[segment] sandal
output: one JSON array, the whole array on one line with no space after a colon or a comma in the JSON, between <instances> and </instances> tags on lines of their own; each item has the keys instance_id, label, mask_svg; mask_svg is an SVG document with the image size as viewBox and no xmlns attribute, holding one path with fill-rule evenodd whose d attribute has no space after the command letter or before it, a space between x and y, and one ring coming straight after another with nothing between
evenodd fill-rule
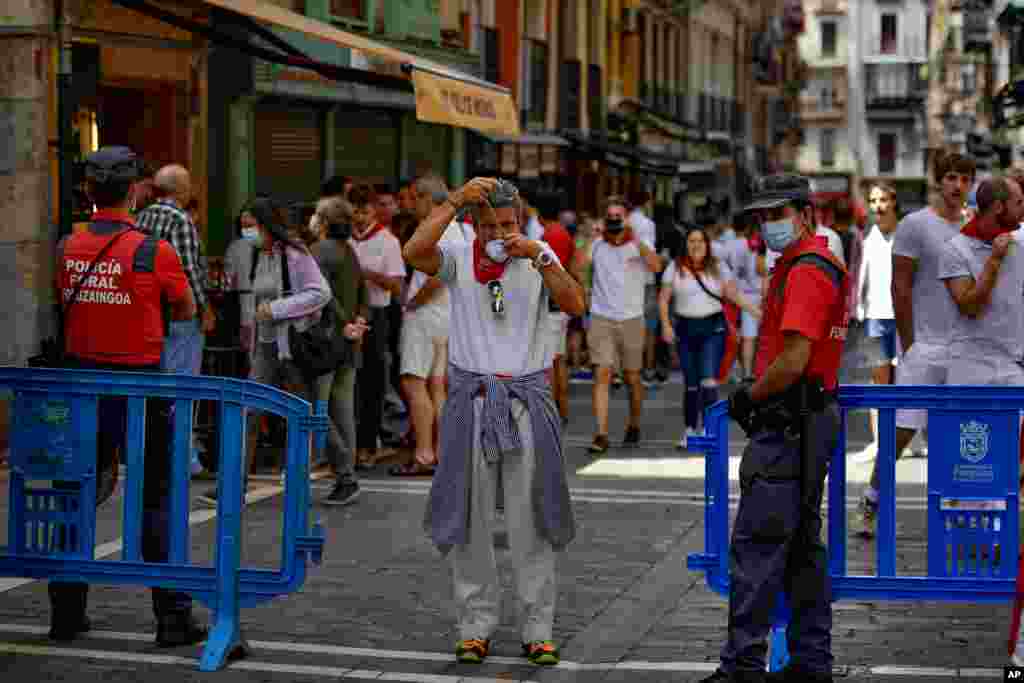
<instances>
[{"instance_id":1,"label":"sandal","mask_svg":"<svg viewBox=\"0 0 1024 683\"><path fill-rule=\"evenodd\" d=\"M388 470L388 474L392 476L401 477L430 476L434 474L434 467L424 467L418 464L399 464L391 466Z\"/></svg>"},{"instance_id":2,"label":"sandal","mask_svg":"<svg viewBox=\"0 0 1024 683\"><path fill-rule=\"evenodd\" d=\"M560 660L560 651L557 645L552 640L545 640L543 641L533 641L529 643L523 643L523 654L533 665L548 666L553 666L558 664Z\"/></svg>"},{"instance_id":3,"label":"sandal","mask_svg":"<svg viewBox=\"0 0 1024 683\"><path fill-rule=\"evenodd\" d=\"M482 663L489 653L490 640L486 639L470 639L466 640L461 640L456 643L455 655L458 661L464 663Z\"/></svg>"}]
</instances>

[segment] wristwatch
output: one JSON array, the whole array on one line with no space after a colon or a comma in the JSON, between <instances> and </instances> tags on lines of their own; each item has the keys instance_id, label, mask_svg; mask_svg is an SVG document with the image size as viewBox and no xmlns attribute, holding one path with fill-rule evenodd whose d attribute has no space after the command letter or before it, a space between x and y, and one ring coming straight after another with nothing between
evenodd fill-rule
<instances>
[{"instance_id":1,"label":"wristwatch","mask_svg":"<svg viewBox=\"0 0 1024 683\"><path fill-rule=\"evenodd\" d=\"M534 267L539 270L541 270L555 263L555 259L551 252L546 249L542 249L533 262Z\"/></svg>"}]
</instances>

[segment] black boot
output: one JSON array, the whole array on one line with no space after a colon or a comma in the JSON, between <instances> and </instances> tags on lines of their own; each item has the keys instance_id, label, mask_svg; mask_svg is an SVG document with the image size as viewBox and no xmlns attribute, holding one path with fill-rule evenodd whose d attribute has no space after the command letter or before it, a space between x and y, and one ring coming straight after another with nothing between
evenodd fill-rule
<instances>
[{"instance_id":1,"label":"black boot","mask_svg":"<svg viewBox=\"0 0 1024 683\"><path fill-rule=\"evenodd\" d=\"M766 679L764 673L759 671L735 671L731 673L727 673L718 668L710 677L701 680L700 683L765 683Z\"/></svg>"},{"instance_id":2,"label":"black boot","mask_svg":"<svg viewBox=\"0 0 1024 683\"><path fill-rule=\"evenodd\" d=\"M831 673L820 673L810 672L803 669L798 665L790 663L782 670L768 673L765 678L766 683L832 683L833 678Z\"/></svg>"},{"instance_id":3,"label":"black boot","mask_svg":"<svg viewBox=\"0 0 1024 683\"><path fill-rule=\"evenodd\" d=\"M51 625L48 637L53 640L66 642L72 640L91 629L91 623L86 614L88 590L88 584L51 582L48 587L48 591L51 604Z\"/></svg>"},{"instance_id":4,"label":"black boot","mask_svg":"<svg viewBox=\"0 0 1024 683\"><path fill-rule=\"evenodd\" d=\"M198 623L190 613L175 614L158 617L157 622L156 644L161 647L176 647L196 644L205 640L209 630L204 626Z\"/></svg>"}]
</instances>

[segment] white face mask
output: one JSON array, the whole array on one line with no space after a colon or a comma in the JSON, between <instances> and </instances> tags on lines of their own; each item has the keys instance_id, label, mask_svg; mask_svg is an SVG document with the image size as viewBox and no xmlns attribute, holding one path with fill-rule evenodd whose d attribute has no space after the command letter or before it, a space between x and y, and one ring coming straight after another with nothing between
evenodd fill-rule
<instances>
[{"instance_id":1,"label":"white face mask","mask_svg":"<svg viewBox=\"0 0 1024 683\"><path fill-rule=\"evenodd\" d=\"M497 239L486 242L485 251L489 259L496 263L505 263L509 258L509 256L505 250L504 240Z\"/></svg>"},{"instance_id":2,"label":"white face mask","mask_svg":"<svg viewBox=\"0 0 1024 683\"><path fill-rule=\"evenodd\" d=\"M259 239L260 235L258 228L253 227L251 228L243 228L242 233L243 238L255 241Z\"/></svg>"},{"instance_id":3,"label":"white face mask","mask_svg":"<svg viewBox=\"0 0 1024 683\"><path fill-rule=\"evenodd\" d=\"M787 218L777 221L767 221L762 226L762 235L768 249L777 252L783 252L796 238L796 232L794 222L792 218Z\"/></svg>"}]
</instances>

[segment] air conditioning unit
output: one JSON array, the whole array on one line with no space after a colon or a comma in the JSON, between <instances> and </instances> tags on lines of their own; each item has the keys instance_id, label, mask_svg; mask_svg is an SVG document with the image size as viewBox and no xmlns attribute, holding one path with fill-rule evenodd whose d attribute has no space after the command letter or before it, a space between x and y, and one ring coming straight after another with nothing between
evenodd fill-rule
<instances>
[{"instance_id":1,"label":"air conditioning unit","mask_svg":"<svg viewBox=\"0 0 1024 683\"><path fill-rule=\"evenodd\" d=\"M622 11L621 25L620 29L622 33L636 33L639 29L639 8L635 7L624 7Z\"/></svg>"}]
</instances>

